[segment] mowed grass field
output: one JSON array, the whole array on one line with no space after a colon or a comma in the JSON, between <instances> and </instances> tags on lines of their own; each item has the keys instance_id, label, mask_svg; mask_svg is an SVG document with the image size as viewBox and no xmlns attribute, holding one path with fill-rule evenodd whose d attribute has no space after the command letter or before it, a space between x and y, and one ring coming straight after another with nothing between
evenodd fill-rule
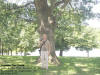
<instances>
[{"instance_id":1,"label":"mowed grass field","mask_svg":"<svg viewBox=\"0 0 100 75\"><path fill-rule=\"evenodd\" d=\"M100 75L100 58L89 58L73 57L59 57L59 59L61 63L60 65L57 65L59 66L49 64L49 68L48 70L42 69L41 70L40 64L38 64L37 65L36 60L38 57L28 56L0 56L0 75L96 75ZM12 70L15 70L16 72L12 74L11 74ZM11 66L8 65L13 65Z\"/></svg>"}]
</instances>

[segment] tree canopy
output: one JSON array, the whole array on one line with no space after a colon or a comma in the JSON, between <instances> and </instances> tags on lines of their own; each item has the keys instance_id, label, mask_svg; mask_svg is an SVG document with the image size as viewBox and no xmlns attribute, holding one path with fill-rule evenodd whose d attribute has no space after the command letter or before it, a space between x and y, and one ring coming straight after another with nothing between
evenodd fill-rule
<instances>
[{"instance_id":1,"label":"tree canopy","mask_svg":"<svg viewBox=\"0 0 100 75\"><path fill-rule=\"evenodd\" d=\"M55 44L57 49L61 49L63 50L67 48L68 49L72 46L78 49L83 50L90 50L94 48L98 48L100 44L99 34L100 30L96 30L90 27L86 24L83 24L84 21L90 18L95 17L95 13L94 15L91 11L93 3L95 6L96 2L92 0L85 1L87 0L70 1L72 0L43 0L43 2L40 1L42 0L37 0L29 1L24 4L19 5L17 4L10 3L6 1L0 0L0 11L1 9L0 16L0 29L1 49L3 49L5 51L9 50L18 51L22 51L26 52L29 51L33 51L38 48L38 43L37 43L40 36L39 35L37 31L41 28L41 30L43 30L42 28L43 24L45 26L45 30L49 31L55 34L54 39L55 37ZM53 35L48 36L53 39ZM53 31L50 31L51 29ZM47 21L49 22L44 22ZM43 3L44 2L46 3ZM49 29L50 27L50 30ZM54 43L53 44L54 46Z\"/></svg>"}]
</instances>

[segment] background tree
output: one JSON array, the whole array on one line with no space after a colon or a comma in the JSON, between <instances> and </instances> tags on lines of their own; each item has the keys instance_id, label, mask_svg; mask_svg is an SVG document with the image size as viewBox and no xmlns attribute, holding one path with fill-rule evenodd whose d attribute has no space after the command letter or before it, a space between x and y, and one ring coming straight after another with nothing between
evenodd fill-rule
<instances>
[{"instance_id":1,"label":"background tree","mask_svg":"<svg viewBox=\"0 0 100 75\"><path fill-rule=\"evenodd\" d=\"M35 23L28 22L30 21L26 19L23 19L22 15L25 15L22 13L26 11L22 8L14 10L12 8L16 7L16 5L14 4L7 4L2 1L0 3L1 4L0 6L0 10L2 10L2 12L0 12L0 20L1 18L0 25L0 39L1 37L0 46L0 51L2 54L2 56L5 52L7 55L11 54L12 56L12 52L15 52L17 54L19 52L24 52L26 56L26 52L30 51L34 51L37 47L37 45L38 33L36 32L37 26L37 24Z\"/></svg>"},{"instance_id":2,"label":"background tree","mask_svg":"<svg viewBox=\"0 0 100 75\"><path fill-rule=\"evenodd\" d=\"M85 25L84 30L81 31L81 35L76 36L76 40L75 44L76 42L75 46L77 50L85 51L84 50L88 53L87 54L88 58L89 56L89 51L93 49L98 48L99 43L98 43L96 39L97 37L97 36L94 29L88 26L86 26ZM82 28L83 28L83 27L82 26Z\"/></svg>"}]
</instances>

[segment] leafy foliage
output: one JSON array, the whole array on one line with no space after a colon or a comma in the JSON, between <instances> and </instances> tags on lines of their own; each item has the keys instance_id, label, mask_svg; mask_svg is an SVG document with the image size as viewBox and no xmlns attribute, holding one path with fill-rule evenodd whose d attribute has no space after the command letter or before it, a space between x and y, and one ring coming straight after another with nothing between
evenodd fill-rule
<instances>
[{"instance_id":1,"label":"leafy foliage","mask_svg":"<svg viewBox=\"0 0 100 75\"><path fill-rule=\"evenodd\" d=\"M32 23L25 21L27 20L19 17L23 14L24 10L25 9L20 8L22 9L11 10L10 11L11 7L10 8L11 4L6 4L2 2L2 4L0 1L1 6L0 4L0 10L2 10L0 13L0 37L2 41L4 51L10 50L17 51L15 50L20 51L27 51L25 52L30 51L32 51L36 49L38 47L37 44L38 36L39 38L37 31L36 33L37 25L36 23Z\"/></svg>"},{"instance_id":2,"label":"leafy foliage","mask_svg":"<svg viewBox=\"0 0 100 75\"><path fill-rule=\"evenodd\" d=\"M57 24L55 31L56 48L61 50L68 49L72 46L76 47L77 49L84 50L91 50L91 49L99 47L100 43L100 39L99 38L100 34L99 33L100 31L94 31L96 30L90 27L81 25L82 21L87 18L89 19L89 18L94 15L91 13L91 9L92 7L89 8L89 10L86 10L85 6L82 5L75 10L76 8L71 7L70 0L49 0L48 3L52 10L51 16L53 14L56 19ZM35 50L38 46L37 47L37 42L39 37L38 33L36 31L39 26L38 24L38 20L37 15L38 17L34 4L27 5L26 3L25 7L23 6L19 6L15 4L6 3L5 4L3 0L0 0L0 10L2 10L0 13L0 38L2 41L4 50L23 51L28 52L26 51L31 51ZM83 4L87 4L89 3L85 0L82 0ZM79 9L83 10L83 12L78 12ZM88 12L88 14L84 14L84 12ZM77 5L77 0L76 3ZM74 5L73 3L72 6ZM67 7L65 6L68 5ZM87 16L88 15L90 16Z\"/></svg>"}]
</instances>

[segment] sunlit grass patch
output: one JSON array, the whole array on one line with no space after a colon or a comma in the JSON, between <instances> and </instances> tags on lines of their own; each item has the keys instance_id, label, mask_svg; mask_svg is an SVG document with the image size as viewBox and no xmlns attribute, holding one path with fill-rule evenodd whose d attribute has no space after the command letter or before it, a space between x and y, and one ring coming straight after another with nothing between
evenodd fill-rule
<instances>
[{"instance_id":1,"label":"sunlit grass patch","mask_svg":"<svg viewBox=\"0 0 100 75\"><path fill-rule=\"evenodd\" d=\"M75 74L77 73L75 70L75 69L70 69L69 71L68 69L68 74L72 74L70 75Z\"/></svg>"},{"instance_id":2,"label":"sunlit grass patch","mask_svg":"<svg viewBox=\"0 0 100 75\"><path fill-rule=\"evenodd\" d=\"M100 74L94 74L96 75L100 75Z\"/></svg>"},{"instance_id":3,"label":"sunlit grass patch","mask_svg":"<svg viewBox=\"0 0 100 75\"><path fill-rule=\"evenodd\" d=\"M79 63L77 64L76 62L75 66L80 67L87 67L88 65L87 64L83 64Z\"/></svg>"},{"instance_id":4,"label":"sunlit grass patch","mask_svg":"<svg viewBox=\"0 0 100 75\"><path fill-rule=\"evenodd\" d=\"M90 72L89 68L83 68L82 71L88 72L89 70Z\"/></svg>"}]
</instances>

